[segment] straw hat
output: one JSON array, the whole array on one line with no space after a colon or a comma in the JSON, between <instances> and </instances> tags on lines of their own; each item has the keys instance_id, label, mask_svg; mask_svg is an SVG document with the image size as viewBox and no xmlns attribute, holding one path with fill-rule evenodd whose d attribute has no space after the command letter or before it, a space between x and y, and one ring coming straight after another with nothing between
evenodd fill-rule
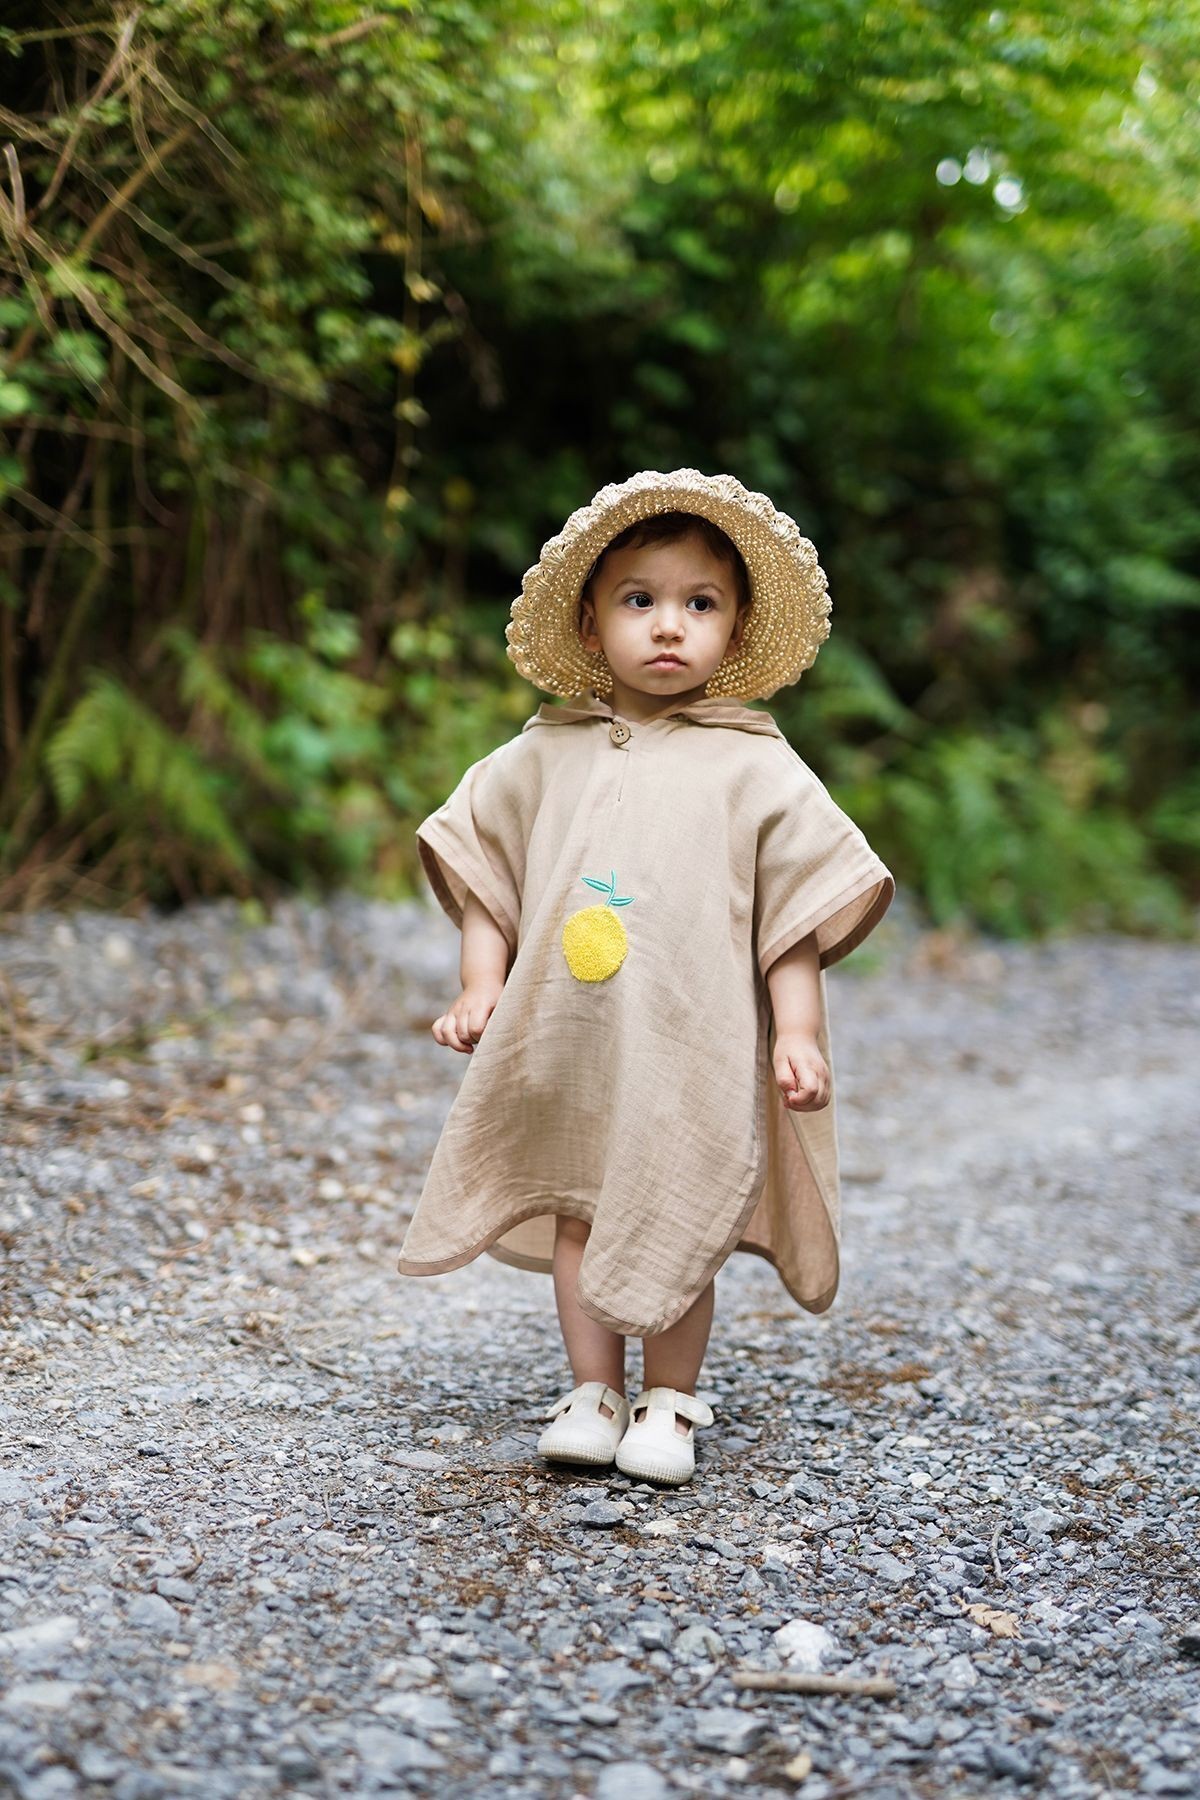
<instances>
[{"instance_id":1,"label":"straw hat","mask_svg":"<svg viewBox=\"0 0 1200 1800\"><path fill-rule=\"evenodd\" d=\"M540 689L567 697L593 687L600 696L612 694L612 673L602 651L585 651L578 635L581 587L599 553L626 527L648 516L678 510L700 514L721 528L740 550L749 572L751 596L740 649L719 666L705 685L705 695L760 699L795 681L813 662L830 629L828 585L812 542L764 494L748 490L730 474L707 476L692 468L669 472L641 471L622 483L603 486L590 503L571 514L562 531L544 544L539 561L525 573L506 628L507 653L522 676Z\"/></svg>"}]
</instances>

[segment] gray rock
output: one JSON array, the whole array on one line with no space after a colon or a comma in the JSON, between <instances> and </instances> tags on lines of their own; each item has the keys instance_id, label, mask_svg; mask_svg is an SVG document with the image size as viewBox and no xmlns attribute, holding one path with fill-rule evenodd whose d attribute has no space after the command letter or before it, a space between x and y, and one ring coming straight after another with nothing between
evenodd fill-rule
<instances>
[{"instance_id":1,"label":"gray rock","mask_svg":"<svg viewBox=\"0 0 1200 1800\"><path fill-rule=\"evenodd\" d=\"M651 1764L635 1761L619 1761L610 1764L602 1770L593 1791L595 1800L664 1800L670 1791L666 1780Z\"/></svg>"},{"instance_id":2,"label":"gray rock","mask_svg":"<svg viewBox=\"0 0 1200 1800\"><path fill-rule=\"evenodd\" d=\"M812 1620L797 1618L791 1620L774 1632L772 1642L782 1661L790 1667L811 1672L819 1671L837 1649L836 1641L826 1628Z\"/></svg>"},{"instance_id":3,"label":"gray rock","mask_svg":"<svg viewBox=\"0 0 1200 1800\"><path fill-rule=\"evenodd\" d=\"M1069 1528L1070 1520L1064 1515L1042 1505L1025 1514L1023 1522L1026 1532L1033 1538L1041 1537L1058 1538Z\"/></svg>"},{"instance_id":4,"label":"gray rock","mask_svg":"<svg viewBox=\"0 0 1200 1800\"><path fill-rule=\"evenodd\" d=\"M28 1664L35 1664L58 1655L82 1629L82 1622L73 1615L56 1615L0 1633L0 1655L8 1656Z\"/></svg>"},{"instance_id":5,"label":"gray rock","mask_svg":"<svg viewBox=\"0 0 1200 1800\"><path fill-rule=\"evenodd\" d=\"M892 1585L898 1585L911 1579L914 1573L913 1565L904 1562L889 1552L884 1552L873 1559L871 1566L880 1579Z\"/></svg>"},{"instance_id":6,"label":"gray rock","mask_svg":"<svg viewBox=\"0 0 1200 1800\"><path fill-rule=\"evenodd\" d=\"M181 1626L181 1618L175 1607L158 1594L142 1594L136 1596L130 1601L126 1615L128 1624L137 1629L163 1634L179 1632Z\"/></svg>"},{"instance_id":7,"label":"gray rock","mask_svg":"<svg viewBox=\"0 0 1200 1800\"><path fill-rule=\"evenodd\" d=\"M188 1604L193 1603L196 1597L195 1587L189 1581L176 1577L166 1576L156 1580L156 1590L158 1594L170 1600Z\"/></svg>"},{"instance_id":8,"label":"gray rock","mask_svg":"<svg viewBox=\"0 0 1200 1800\"><path fill-rule=\"evenodd\" d=\"M586 1723L595 1727L603 1728L617 1723L621 1716L618 1709L612 1706L595 1702L586 1702L579 1706L579 1716Z\"/></svg>"},{"instance_id":9,"label":"gray rock","mask_svg":"<svg viewBox=\"0 0 1200 1800\"><path fill-rule=\"evenodd\" d=\"M433 1731L455 1731L458 1725L458 1718L453 1708L445 1698L428 1692L397 1691L385 1694L375 1704L373 1709L376 1713L401 1720L423 1734Z\"/></svg>"},{"instance_id":10,"label":"gray rock","mask_svg":"<svg viewBox=\"0 0 1200 1800\"><path fill-rule=\"evenodd\" d=\"M498 1676L488 1664L476 1661L468 1664L464 1669L451 1673L447 1678L447 1686L456 1697L472 1701L494 1697L501 1686Z\"/></svg>"},{"instance_id":11,"label":"gray rock","mask_svg":"<svg viewBox=\"0 0 1200 1800\"><path fill-rule=\"evenodd\" d=\"M577 1690L581 1696L608 1703L629 1690L651 1685L651 1678L618 1661L614 1660L582 1667L576 1675Z\"/></svg>"},{"instance_id":12,"label":"gray rock","mask_svg":"<svg viewBox=\"0 0 1200 1800\"><path fill-rule=\"evenodd\" d=\"M577 1522L590 1527L609 1528L624 1524L635 1510L631 1502L612 1501L605 1499L591 1502L580 1510Z\"/></svg>"},{"instance_id":13,"label":"gray rock","mask_svg":"<svg viewBox=\"0 0 1200 1800\"><path fill-rule=\"evenodd\" d=\"M72 1705L82 1685L77 1682L47 1679L38 1681L18 1682L0 1694L0 1705L4 1710L19 1714L28 1708L49 1712L63 1711Z\"/></svg>"},{"instance_id":14,"label":"gray rock","mask_svg":"<svg viewBox=\"0 0 1200 1800\"><path fill-rule=\"evenodd\" d=\"M368 1725L357 1728L353 1739L356 1750L366 1768L391 1775L402 1775L414 1772L439 1770L445 1767L445 1758L419 1739L383 1726Z\"/></svg>"},{"instance_id":15,"label":"gray rock","mask_svg":"<svg viewBox=\"0 0 1200 1800\"><path fill-rule=\"evenodd\" d=\"M691 1625L680 1631L673 1644L672 1651L677 1660L686 1663L718 1660L725 1656L725 1647L723 1639L707 1625Z\"/></svg>"},{"instance_id":16,"label":"gray rock","mask_svg":"<svg viewBox=\"0 0 1200 1800\"><path fill-rule=\"evenodd\" d=\"M1143 1770L1137 1790L1142 1793L1186 1796L1190 1800L1195 1800L1200 1794L1200 1778L1195 1771L1169 1767L1159 1763L1152 1763Z\"/></svg>"},{"instance_id":17,"label":"gray rock","mask_svg":"<svg viewBox=\"0 0 1200 1800\"><path fill-rule=\"evenodd\" d=\"M999 1741L990 1741L983 1745L987 1766L992 1773L998 1776L1011 1778L1019 1783L1027 1783L1036 1779L1036 1765L1031 1759L1011 1746Z\"/></svg>"},{"instance_id":18,"label":"gray rock","mask_svg":"<svg viewBox=\"0 0 1200 1800\"><path fill-rule=\"evenodd\" d=\"M281 1782L288 1785L298 1785L321 1780L321 1768L313 1756L298 1744L283 1747L278 1756L276 1765Z\"/></svg>"},{"instance_id":19,"label":"gray rock","mask_svg":"<svg viewBox=\"0 0 1200 1800\"><path fill-rule=\"evenodd\" d=\"M750 1712L733 1707L722 1706L698 1710L690 1715L689 1724L691 1739L698 1747L721 1751L731 1755L743 1755L763 1739L769 1728L766 1720Z\"/></svg>"}]
</instances>

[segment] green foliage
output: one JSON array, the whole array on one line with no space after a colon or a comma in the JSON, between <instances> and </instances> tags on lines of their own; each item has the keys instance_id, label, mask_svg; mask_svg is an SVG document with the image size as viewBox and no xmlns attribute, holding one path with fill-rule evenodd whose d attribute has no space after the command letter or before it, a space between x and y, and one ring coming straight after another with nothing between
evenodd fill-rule
<instances>
[{"instance_id":1,"label":"green foliage","mask_svg":"<svg viewBox=\"0 0 1200 1800\"><path fill-rule=\"evenodd\" d=\"M997 739L967 732L942 733L898 759L885 783L847 784L841 796L888 862L920 871L915 885L936 924L970 916L986 928L1012 937L1074 928L1174 934L1188 931L1188 911L1172 883L1153 866L1150 844L1119 805L1120 760L1094 750L1056 718L1043 720L1040 738L1012 729Z\"/></svg>"},{"instance_id":2,"label":"green foliage","mask_svg":"<svg viewBox=\"0 0 1200 1800\"><path fill-rule=\"evenodd\" d=\"M226 882L246 873L251 859L227 811L229 795L226 783L189 744L181 740L116 680L103 672L92 672L85 692L49 741L44 759L60 807L66 812L99 803L111 814L114 832L132 830L149 839L158 839L169 858L194 862L197 868Z\"/></svg>"},{"instance_id":3,"label":"green foliage","mask_svg":"<svg viewBox=\"0 0 1200 1800\"><path fill-rule=\"evenodd\" d=\"M0 796L0 865L10 898L53 851L117 870L118 892L260 891L341 882L405 893L419 880L411 829L473 759L516 730L541 697L515 680L503 654L508 602L543 541L603 482L645 467L728 469L796 516L830 576L834 631L810 674L766 704L934 917L1015 933L1085 927L1183 931L1200 886L1196 611L1200 587L1200 435L1195 5L1163 9L1128 0L1007 11L905 3L867 10L808 0L696 10L669 0L298 0L172 0L103 18L80 0L13 0L0 29L0 93L22 188L6 187L0 266L0 601L12 630L0 642L10 768Z\"/></svg>"}]
</instances>

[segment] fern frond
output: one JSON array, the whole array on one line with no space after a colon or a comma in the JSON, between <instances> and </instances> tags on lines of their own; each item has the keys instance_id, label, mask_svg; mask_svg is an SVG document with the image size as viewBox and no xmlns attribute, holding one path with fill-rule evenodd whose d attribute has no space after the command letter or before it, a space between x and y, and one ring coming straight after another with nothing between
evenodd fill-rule
<instances>
[{"instance_id":1,"label":"fern frond","mask_svg":"<svg viewBox=\"0 0 1200 1800\"><path fill-rule=\"evenodd\" d=\"M217 853L241 873L249 870L250 857L220 802L220 778L150 710L109 674L92 670L86 692L46 745L44 760L59 807L65 813L78 808L89 794L97 794L120 819L139 822L151 835L166 828L193 849Z\"/></svg>"}]
</instances>

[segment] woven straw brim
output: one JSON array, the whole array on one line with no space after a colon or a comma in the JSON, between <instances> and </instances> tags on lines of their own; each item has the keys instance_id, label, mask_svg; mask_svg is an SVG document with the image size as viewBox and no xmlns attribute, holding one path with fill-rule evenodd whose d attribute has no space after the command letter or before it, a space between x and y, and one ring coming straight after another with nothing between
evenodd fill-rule
<instances>
[{"instance_id":1,"label":"woven straw brim","mask_svg":"<svg viewBox=\"0 0 1200 1800\"><path fill-rule=\"evenodd\" d=\"M811 665L830 629L827 581L812 544L789 516L777 510L767 496L747 489L731 475L706 476L691 468L670 472L642 471L622 483L604 486L588 505L571 514L562 531L544 545L538 562L525 573L506 628L507 653L522 676L543 691L562 696L577 695L592 686L602 697L612 694L612 673L602 651L585 651L579 637L580 588L597 556L627 526L653 515L678 510L699 514L723 529L747 562L751 592L741 646L707 680L704 695L760 699L795 681Z\"/></svg>"}]
</instances>

